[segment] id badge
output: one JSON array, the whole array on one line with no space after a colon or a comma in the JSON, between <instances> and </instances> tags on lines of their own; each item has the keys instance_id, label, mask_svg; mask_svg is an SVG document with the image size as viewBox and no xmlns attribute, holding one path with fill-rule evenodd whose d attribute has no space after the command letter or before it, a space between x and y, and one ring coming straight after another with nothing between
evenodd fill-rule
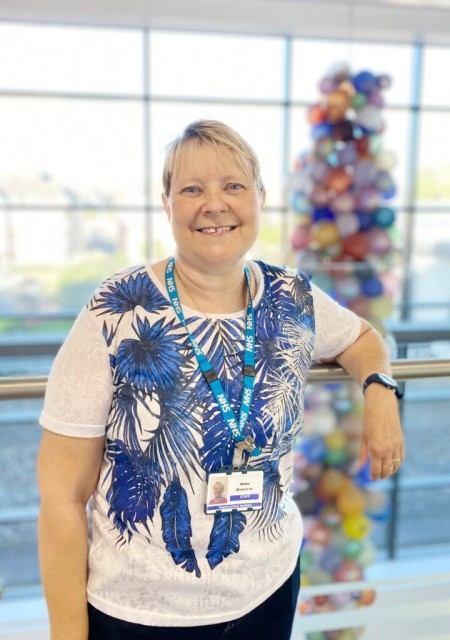
<instances>
[{"instance_id":1,"label":"id badge","mask_svg":"<svg viewBox=\"0 0 450 640\"><path fill-rule=\"evenodd\" d=\"M205 514L213 514L219 511L223 512L255 510L260 510L262 507L263 485L263 471L247 468L242 470L211 473L208 478L207 491L207 498L205 506Z\"/></svg>"}]
</instances>

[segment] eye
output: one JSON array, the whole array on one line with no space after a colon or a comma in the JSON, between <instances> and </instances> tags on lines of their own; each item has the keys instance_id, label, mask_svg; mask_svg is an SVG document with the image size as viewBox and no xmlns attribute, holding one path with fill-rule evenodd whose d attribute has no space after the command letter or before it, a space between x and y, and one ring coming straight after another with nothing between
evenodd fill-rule
<instances>
[{"instance_id":1,"label":"eye","mask_svg":"<svg viewBox=\"0 0 450 640\"><path fill-rule=\"evenodd\" d=\"M245 188L242 184L238 183L231 183L226 186L227 190L234 192L244 190Z\"/></svg>"},{"instance_id":2,"label":"eye","mask_svg":"<svg viewBox=\"0 0 450 640\"><path fill-rule=\"evenodd\" d=\"M190 186L184 187L181 191L182 193L193 194L199 193L199 187L192 185L188 185Z\"/></svg>"}]
</instances>

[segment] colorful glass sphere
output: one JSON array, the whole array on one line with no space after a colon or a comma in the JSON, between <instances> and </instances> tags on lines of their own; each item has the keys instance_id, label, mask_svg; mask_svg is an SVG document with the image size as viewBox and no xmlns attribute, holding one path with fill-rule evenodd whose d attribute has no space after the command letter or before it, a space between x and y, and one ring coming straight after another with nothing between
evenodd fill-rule
<instances>
[{"instance_id":1,"label":"colorful glass sphere","mask_svg":"<svg viewBox=\"0 0 450 640\"><path fill-rule=\"evenodd\" d=\"M343 518L342 526L343 530L348 537L352 539L361 540L367 536L371 528L369 519L363 514L359 514L357 515L347 516Z\"/></svg>"}]
</instances>

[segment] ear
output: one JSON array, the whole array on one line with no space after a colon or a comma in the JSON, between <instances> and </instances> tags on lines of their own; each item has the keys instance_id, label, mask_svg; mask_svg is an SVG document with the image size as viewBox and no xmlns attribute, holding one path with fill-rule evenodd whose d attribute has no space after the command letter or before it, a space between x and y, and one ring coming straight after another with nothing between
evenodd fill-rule
<instances>
[{"instance_id":1,"label":"ear","mask_svg":"<svg viewBox=\"0 0 450 640\"><path fill-rule=\"evenodd\" d=\"M169 221L170 223L171 219L171 212L169 202L167 197L164 192L161 195L163 207Z\"/></svg>"},{"instance_id":2,"label":"ear","mask_svg":"<svg viewBox=\"0 0 450 640\"><path fill-rule=\"evenodd\" d=\"M263 208L265 204L266 198L266 191L264 188L260 193L260 204L261 208Z\"/></svg>"}]
</instances>

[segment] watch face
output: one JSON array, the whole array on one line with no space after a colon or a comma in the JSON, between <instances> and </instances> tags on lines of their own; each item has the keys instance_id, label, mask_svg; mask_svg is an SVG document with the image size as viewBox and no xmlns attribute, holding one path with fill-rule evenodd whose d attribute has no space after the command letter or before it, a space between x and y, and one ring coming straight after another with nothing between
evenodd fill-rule
<instances>
[{"instance_id":1,"label":"watch face","mask_svg":"<svg viewBox=\"0 0 450 640\"><path fill-rule=\"evenodd\" d=\"M384 381L386 384L391 385L395 388L398 386L394 379L387 375L382 373L380 374L379 375L380 379Z\"/></svg>"},{"instance_id":2,"label":"watch face","mask_svg":"<svg viewBox=\"0 0 450 640\"><path fill-rule=\"evenodd\" d=\"M383 385L387 388L393 390L397 398L400 399L405 395L400 391L398 383L390 376L386 374L382 373L374 373L369 375L363 385L363 394L368 386L373 383L378 383Z\"/></svg>"}]
</instances>

